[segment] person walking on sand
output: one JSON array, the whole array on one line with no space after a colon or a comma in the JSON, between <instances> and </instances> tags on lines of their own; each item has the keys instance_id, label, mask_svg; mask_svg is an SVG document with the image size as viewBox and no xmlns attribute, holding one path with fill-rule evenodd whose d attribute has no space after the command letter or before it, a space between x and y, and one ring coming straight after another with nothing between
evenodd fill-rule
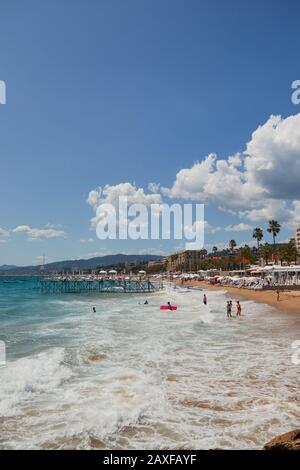
<instances>
[{"instance_id":1,"label":"person walking on sand","mask_svg":"<svg viewBox=\"0 0 300 470\"><path fill-rule=\"evenodd\" d=\"M280 291L281 290L277 289L277 301L280 301Z\"/></svg>"},{"instance_id":2,"label":"person walking on sand","mask_svg":"<svg viewBox=\"0 0 300 470\"><path fill-rule=\"evenodd\" d=\"M206 305L207 305L207 298L206 294L204 294L203 299L203 304Z\"/></svg>"},{"instance_id":3,"label":"person walking on sand","mask_svg":"<svg viewBox=\"0 0 300 470\"><path fill-rule=\"evenodd\" d=\"M236 316L241 316L241 305L239 301L237 301L236 305L237 309Z\"/></svg>"}]
</instances>

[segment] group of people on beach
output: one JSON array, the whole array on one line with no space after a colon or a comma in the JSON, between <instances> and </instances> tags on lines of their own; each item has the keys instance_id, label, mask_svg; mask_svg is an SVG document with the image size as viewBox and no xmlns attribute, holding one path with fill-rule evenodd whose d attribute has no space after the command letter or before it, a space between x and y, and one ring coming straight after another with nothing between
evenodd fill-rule
<instances>
[{"instance_id":1,"label":"group of people on beach","mask_svg":"<svg viewBox=\"0 0 300 470\"><path fill-rule=\"evenodd\" d=\"M232 316L232 309L233 305L232 300L228 300L230 301L227 301L227 318L231 318ZM241 305L239 301L236 301L236 316L239 317L241 316Z\"/></svg>"},{"instance_id":2,"label":"group of people on beach","mask_svg":"<svg viewBox=\"0 0 300 470\"><path fill-rule=\"evenodd\" d=\"M228 300L227 303L227 318L231 318L232 316L232 312L233 304L232 300ZM236 316L239 317L241 316L241 310L242 310L241 306L240 301L237 300L236 303ZM205 293L203 296L203 304L206 305L207 305L207 297Z\"/></svg>"},{"instance_id":3,"label":"group of people on beach","mask_svg":"<svg viewBox=\"0 0 300 470\"><path fill-rule=\"evenodd\" d=\"M233 304L232 300L228 300L230 301L227 301L227 318L231 318L232 316L232 312ZM236 304L236 316L239 317L241 316L241 305L239 301L237 299ZM207 305L207 297L205 293L203 296L203 304L206 305ZM173 309L171 303L167 301L167 305L171 311ZM144 305L148 305L148 301L146 299L144 302ZM96 309L97 308L93 307L93 313L96 313Z\"/></svg>"}]
</instances>

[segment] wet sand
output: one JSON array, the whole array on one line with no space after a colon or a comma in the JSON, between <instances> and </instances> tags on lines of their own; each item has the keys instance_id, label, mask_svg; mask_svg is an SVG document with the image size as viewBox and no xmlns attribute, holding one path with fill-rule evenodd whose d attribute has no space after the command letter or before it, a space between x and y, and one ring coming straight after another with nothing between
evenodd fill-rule
<instances>
[{"instance_id":1,"label":"wet sand","mask_svg":"<svg viewBox=\"0 0 300 470\"><path fill-rule=\"evenodd\" d=\"M296 312L300 313L300 291L290 291L287 289L280 292L280 300L277 302L277 295L276 291L255 291L250 289L229 287L227 286L213 285L204 281L189 281L182 284L185 286L195 286L203 288L203 289L219 291L225 291L234 298L241 299L252 300L256 302L267 304L286 312Z\"/></svg>"}]
</instances>

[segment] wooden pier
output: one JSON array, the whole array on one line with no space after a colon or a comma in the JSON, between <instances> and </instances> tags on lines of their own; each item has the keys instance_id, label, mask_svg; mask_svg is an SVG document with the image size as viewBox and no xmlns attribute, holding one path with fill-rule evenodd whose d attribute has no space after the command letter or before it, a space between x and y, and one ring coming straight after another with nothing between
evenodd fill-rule
<instances>
[{"instance_id":1,"label":"wooden pier","mask_svg":"<svg viewBox=\"0 0 300 470\"><path fill-rule=\"evenodd\" d=\"M87 292L110 293L152 293L162 289L162 283L151 282L149 279L140 280L132 279L128 280L122 279L70 279L44 278L40 280L40 288L42 293L83 293Z\"/></svg>"}]
</instances>

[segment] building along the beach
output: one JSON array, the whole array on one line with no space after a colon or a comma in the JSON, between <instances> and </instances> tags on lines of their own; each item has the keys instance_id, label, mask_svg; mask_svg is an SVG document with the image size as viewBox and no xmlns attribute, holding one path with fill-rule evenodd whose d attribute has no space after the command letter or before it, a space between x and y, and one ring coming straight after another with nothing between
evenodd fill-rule
<instances>
[{"instance_id":1,"label":"building along the beach","mask_svg":"<svg viewBox=\"0 0 300 470\"><path fill-rule=\"evenodd\" d=\"M196 269L199 262L205 258L207 254L206 250L184 250L186 251L177 252L170 255L166 257L167 272L174 272L184 270L191 271Z\"/></svg>"}]
</instances>

